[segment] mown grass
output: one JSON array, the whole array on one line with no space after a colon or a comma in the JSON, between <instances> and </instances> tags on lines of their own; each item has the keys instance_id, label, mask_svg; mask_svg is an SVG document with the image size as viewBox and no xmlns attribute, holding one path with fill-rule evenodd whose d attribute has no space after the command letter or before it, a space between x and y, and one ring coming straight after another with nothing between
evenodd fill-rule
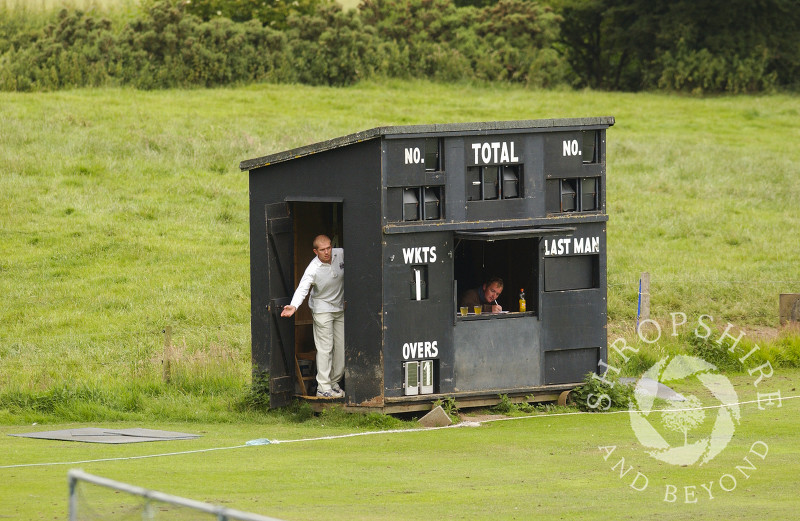
<instances>
[{"instance_id":1,"label":"mown grass","mask_svg":"<svg viewBox=\"0 0 800 521\"><path fill-rule=\"evenodd\" d=\"M660 462L649 456L635 437L627 414L548 415L453 429L373 435L315 441L242 447L249 440L264 438L284 441L351 433L353 428L329 425L325 417L302 423L282 421L220 423L150 423L148 427L202 434L198 440L120 445L105 445L29 439L6 436L38 429L28 426L0 426L0 466L83 461L79 464L0 468L5 485L0 490L5 516L15 519L64 519L67 508L66 470L78 466L89 473L156 490L287 520L312 519L394 520L399 519L698 519L717 520L762 518L794 519L800 479L795 471L800 451L800 399L787 399L779 406L741 405L742 419L726 449L707 464L681 467ZM734 376L732 380L742 401L755 400L758 392L781 391L784 397L793 396L800 374L790 369L755 387L749 375ZM84 487L80 504L102 515L103 500L122 506L130 501L120 493L104 493ZM757 441L769 449L763 459L749 451ZM677 392L699 394L700 388L677 387ZM675 501L668 502L668 486L675 487ZM714 422L715 409L706 411L707 422ZM139 427L130 423L117 423L112 428ZM46 430L83 425L49 425ZM162 457L123 459L172 453ZM700 484L711 488L712 500ZM174 453L224 448L206 452Z\"/></svg>"},{"instance_id":2,"label":"mown grass","mask_svg":"<svg viewBox=\"0 0 800 521\"><path fill-rule=\"evenodd\" d=\"M449 85L420 82L380 81L345 89L261 85L238 89L145 92L122 89L77 90L49 94L0 94L0 388L5 401L11 396L67 395L83 388L99 394L117 395L122 403L86 412L85 417L144 412L169 418L191 416L189 404L173 416L165 412L192 395L217 419L247 400L250 376L248 176L238 170L239 161L382 125L613 115L618 123L608 131L608 259L610 335L631 330L635 321L637 280L642 271L650 271L652 316L666 324L672 312L685 312L692 323L702 314L714 316L714 325L728 323L769 335L759 345L776 351L777 299L780 292L800 292L799 244L790 233L800 225L800 97L773 95L760 97L687 98L660 94L613 94L588 91L536 91L497 85ZM171 384L162 383L165 326L173 329L172 344L180 352ZM7 421L20 421L23 408L0 406Z\"/></svg>"}]
</instances>

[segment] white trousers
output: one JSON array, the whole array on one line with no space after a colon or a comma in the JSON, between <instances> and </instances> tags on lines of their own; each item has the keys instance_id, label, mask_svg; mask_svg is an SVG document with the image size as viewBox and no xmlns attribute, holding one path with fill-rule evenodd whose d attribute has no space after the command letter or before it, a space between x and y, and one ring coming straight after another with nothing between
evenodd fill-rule
<instances>
[{"instance_id":1,"label":"white trousers","mask_svg":"<svg viewBox=\"0 0 800 521\"><path fill-rule=\"evenodd\" d=\"M317 352L316 357L318 390L325 391L330 391L334 383L338 383L342 379L344 372L344 311L333 312L312 313L313 321L313 334Z\"/></svg>"}]
</instances>

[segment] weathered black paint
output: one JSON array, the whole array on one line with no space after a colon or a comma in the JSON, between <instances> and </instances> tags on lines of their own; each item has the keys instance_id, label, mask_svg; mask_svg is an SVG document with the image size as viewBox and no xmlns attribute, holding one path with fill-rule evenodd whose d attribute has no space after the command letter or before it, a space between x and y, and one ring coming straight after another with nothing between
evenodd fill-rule
<instances>
[{"instance_id":1,"label":"weathered black paint","mask_svg":"<svg viewBox=\"0 0 800 521\"><path fill-rule=\"evenodd\" d=\"M244 162L239 167L250 172L252 358L257 371L270 373L273 405L286 400L286 377L291 377L293 346L292 320L277 316L298 282L288 275L304 268L293 265L294 249L308 246L292 243L290 230L297 225L292 212L300 202L332 202L341 206L343 243L345 250L346 396L348 405L377 407L404 402L403 361L433 358L435 362L434 393L467 396L494 390L531 391L546 385L574 384L606 358L606 273L605 132L614 119L592 118L379 128ZM456 292L481 282L478 264L460 257L485 250L496 257L480 265L487 271L494 270L511 281L500 298L505 309L516 310L517 286L526 287L529 313L499 316L456 318ZM518 198L468 201L467 169L498 161L520 171ZM554 213L546 198L547 180L576 179L584 186L579 204L590 211ZM426 187L437 196L440 219L404 221L404 191L418 188L421 206ZM579 251L580 258L567 258L547 248L559 240L573 241L597 239L598 251ZM414 300L414 268L422 272L423 300Z\"/></svg>"},{"instance_id":2,"label":"weathered black paint","mask_svg":"<svg viewBox=\"0 0 800 521\"><path fill-rule=\"evenodd\" d=\"M417 342L437 342L438 357L437 378L441 392L451 392L453 376L453 325L452 284L453 262L451 253L453 249L452 233L432 231L428 233L418 233L387 236L384 247L384 270L383 313L385 330L383 342L384 352L384 368L392 368L385 371L385 397L403 396L402 377L402 363L406 360L418 360L426 357L414 356L404 359L402 355L404 343ZM412 280L412 268L419 265L427 265L429 299L418 301L411 299L409 290ZM418 262L405 263L403 259L403 248L436 247L436 261L428 263Z\"/></svg>"},{"instance_id":3,"label":"weathered black paint","mask_svg":"<svg viewBox=\"0 0 800 521\"><path fill-rule=\"evenodd\" d=\"M292 258L293 245L292 236L292 219L286 203L271 203L264 206L267 238L266 250L267 278L271 292L267 310L268 328L269 332L268 343L272 348L269 355L270 393L270 405L275 408L288 404L294 393L294 331L289 322L281 319L280 311L290 300L293 285Z\"/></svg>"}]
</instances>

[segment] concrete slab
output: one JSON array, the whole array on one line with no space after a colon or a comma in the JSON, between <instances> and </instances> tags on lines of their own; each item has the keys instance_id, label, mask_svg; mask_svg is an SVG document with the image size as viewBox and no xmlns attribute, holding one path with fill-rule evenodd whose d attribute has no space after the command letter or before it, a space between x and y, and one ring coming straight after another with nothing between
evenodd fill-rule
<instances>
[{"instance_id":1,"label":"concrete slab","mask_svg":"<svg viewBox=\"0 0 800 521\"><path fill-rule=\"evenodd\" d=\"M199 435L176 432L139 428L121 429L112 429L89 427L82 428L15 434L10 434L11 436L54 440L114 444L160 441L185 440L199 438Z\"/></svg>"},{"instance_id":2,"label":"concrete slab","mask_svg":"<svg viewBox=\"0 0 800 521\"><path fill-rule=\"evenodd\" d=\"M448 415L446 414L441 406L438 406L417 421L424 427L441 427L451 425L452 421Z\"/></svg>"}]
</instances>

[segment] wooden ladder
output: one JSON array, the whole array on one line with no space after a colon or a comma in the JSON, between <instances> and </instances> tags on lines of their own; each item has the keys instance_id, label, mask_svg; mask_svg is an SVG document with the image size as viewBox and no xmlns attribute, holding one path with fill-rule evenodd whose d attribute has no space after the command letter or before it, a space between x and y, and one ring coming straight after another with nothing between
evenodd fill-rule
<instances>
[{"instance_id":1,"label":"wooden ladder","mask_svg":"<svg viewBox=\"0 0 800 521\"><path fill-rule=\"evenodd\" d=\"M299 362L301 360L309 360L314 362L314 366L315 369L316 351L300 352L295 351L295 370L297 382L302 390L302 395L305 397L309 396L308 389L306 382L315 380L316 378L315 374L308 376L303 376Z\"/></svg>"}]
</instances>

